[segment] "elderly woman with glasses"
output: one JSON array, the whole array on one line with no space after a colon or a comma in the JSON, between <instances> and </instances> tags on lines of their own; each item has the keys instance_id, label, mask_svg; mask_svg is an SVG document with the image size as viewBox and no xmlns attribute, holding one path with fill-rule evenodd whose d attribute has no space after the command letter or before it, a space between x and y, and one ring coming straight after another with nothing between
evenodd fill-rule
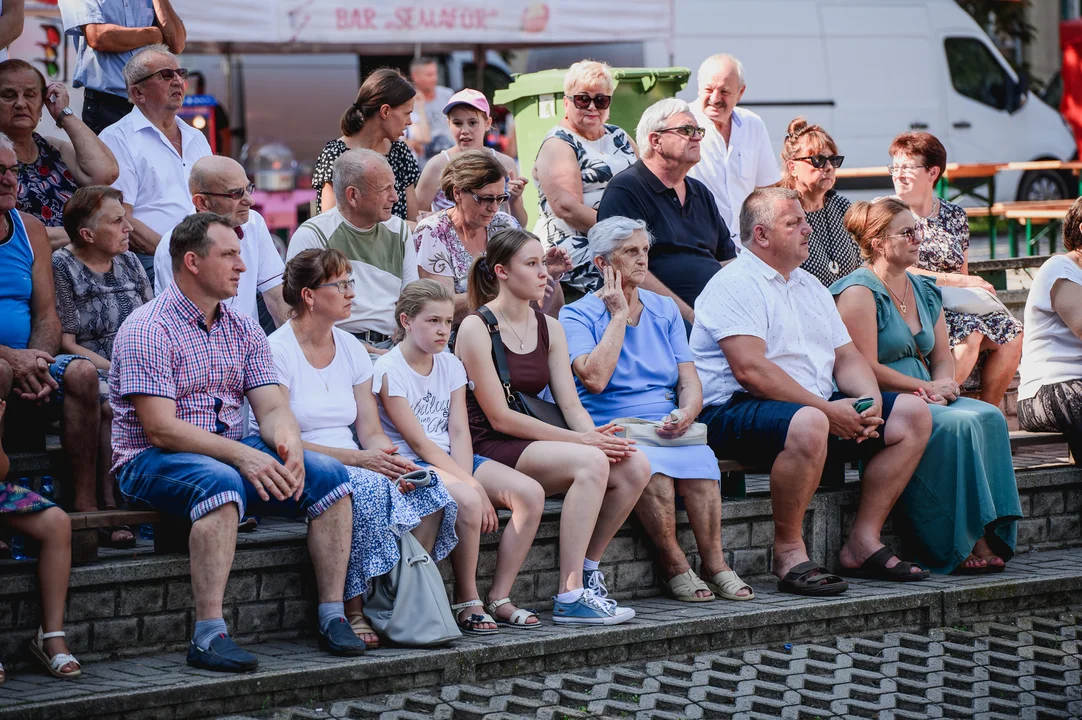
<instances>
[{"instance_id":1,"label":"elderly woman with glasses","mask_svg":"<svg viewBox=\"0 0 1082 720\"><path fill-rule=\"evenodd\" d=\"M597 290L601 285L601 277L592 262L588 247L587 232L597 221L597 210L609 181L636 162L638 151L630 136L621 128L607 123L615 83L610 66L594 61L582 61L572 65L565 76L563 105L564 117L547 135L543 141L533 168L534 179L538 184L540 214L534 232L547 247L562 247L570 254L572 269L566 283L580 294Z\"/></svg>"},{"instance_id":2,"label":"elderly woman with glasses","mask_svg":"<svg viewBox=\"0 0 1082 720\"><path fill-rule=\"evenodd\" d=\"M681 315L673 299L640 288L646 278L651 238L643 221L616 216L595 224L588 235L590 253L604 283L600 290L564 307L560 313L581 403L598 426L630 417L657 422L658 447L641 441L635 447L649 459L652 475L634 510L659 551L661 568L669 594L684 602L707 602L719 596L729 600L750 600L755 594L725 563L721 541L720 475L714 454L708 445L661 446L684 436L702 409L702 390L688 343ZM702 579L692 570L675 534L675 497L682 495L702 561Z\"/></svg>"},{"instance_id":3,"label":"elderly woman with glasses","mask_svg":"<svg viewBox=\"0 0 1082 720\"><path fill-rule=\"evenodd\" d=\"M968 249L970 237L968 219L962 207L936 198L934 188L946 169L946 149L936 137L926 132L912 132L896 135L890 147L892 162L890 170L897 196L911 208L918 218L917 225L923 236L918 259L911 271L915 273L934 277L937 285L947 287L982 288L994 293L994 288L980 277L968 275ZM955 365L954 380L962 385L972 372L982 352L988 352L981 374L980 399L999 406L1021 359L1023 325L1005 309L980 315L952 310L948 303L944 310Z\"/></svg>"},{"instance_id":4,"label":"elderly woman with glasses","mask_svg":"<svg viewBox=\"0 0 1082 720\"><path fill-rule=\"evenodd\" d=\"M1017 522L1021 513L1006 421L998 409L984 402L959 397L940 292L933 278L908 272L922 251L918 219L902 201L888 197L872 203L856 202L846 215L845 226L859 246L867 264L830 286L840 313L854 344L872 367L881 390L914 393L929 403L934 424L924 455L895 508L907 519L899 529L914 540L923 565L934 572L968 574L1001 571L1014 552Z\"/></svg>"}]
</instances>

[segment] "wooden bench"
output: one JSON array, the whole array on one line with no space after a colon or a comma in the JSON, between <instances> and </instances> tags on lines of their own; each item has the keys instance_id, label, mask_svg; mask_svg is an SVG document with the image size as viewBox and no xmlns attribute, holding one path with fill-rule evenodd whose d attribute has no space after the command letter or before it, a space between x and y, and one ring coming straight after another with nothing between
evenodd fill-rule
<instances>
[{"instance_id":1,"label":"wooden bench","mask_svg":"<svg viewBox=\"0 0 1082 720\"><path fill-rule=\"evenodd\" d=\"M99 550L98 533L99 529L115 526L126 525L130 527L132 532L138 536L139 526L143 524L160 524L164 517L156 511L107 510L103 511L81 512L68 513L72 526L72 563L86 563L97 559ZM158 534L156 527L155 538L156 547Z\"/></svg>"},{"instance_id":2,"label":"wooden bench","mask_svg":"<svg viewBox=\"0 0 1082 720\"><path fill-rule=\"evenodd\" d=\"M1039 246L1041 238L1047 236L1049 240L1049 254L1055 253L1056 233L1059 223L1063 219L1073 203L1073 200L1057 200L1053 201L1027 202L1008 202L995 204L992 209L993 213L1008 219L1008 237L1011 256L1019 255L1017 228L1022 225L1025 229L1026 256L1039 255ZM1047 228L1034 236L1033 229L1035 224L1048 224Z\"/></svg>"}]
</instances>

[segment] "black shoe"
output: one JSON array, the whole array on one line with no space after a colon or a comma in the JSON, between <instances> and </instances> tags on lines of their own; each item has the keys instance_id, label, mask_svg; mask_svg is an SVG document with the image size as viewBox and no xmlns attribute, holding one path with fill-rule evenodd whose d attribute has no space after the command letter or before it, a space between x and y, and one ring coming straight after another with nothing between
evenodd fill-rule
<instances>
[{"instance_id":1,"label":"black shoe","mask_svg":"<svg viewBox=\"0 0 1082 720\"><path fill-rule=\"evenodd\" d=\"M340 617L330 621L325 631L319 633L319 643L321 648L336 656L358 656L365 653L365 643L358 637L344 617Z\"/></svg>"},{"instance_id":2,"label":"black shoe","mask_svg":"<svg viewBox=\"0 0 1082 720\"><path fill-rule=\"evenodd\" d=\"M200 649L192 639L187 656L187 663L194 667L208 670L224 672L248 672L256 669L258 665L258 660L255 656L241 648L227 634L219 634L211 641L206 650Z\"/></svg>"}]
</instances>

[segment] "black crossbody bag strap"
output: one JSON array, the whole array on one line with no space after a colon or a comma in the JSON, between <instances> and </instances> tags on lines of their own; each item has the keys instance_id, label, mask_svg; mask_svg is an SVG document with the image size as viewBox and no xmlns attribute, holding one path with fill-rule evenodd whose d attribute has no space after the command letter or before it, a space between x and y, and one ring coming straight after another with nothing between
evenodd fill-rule
<instances>
[{"instance_id":1,"label":"black crossbody bag strap","mask_svg":"<svg viewBox=\"0 0 1082 720\"><path fill-rule=\"evenodd\" d=\"M514 408L515 404L511 388L511 378L510 371L508 366L498 322L493 313L486 306L482 306L476 311L485 323L490 335L493 356L497 372L504 389L506 398L509 406Z\"/></svg>"}]
</instances>

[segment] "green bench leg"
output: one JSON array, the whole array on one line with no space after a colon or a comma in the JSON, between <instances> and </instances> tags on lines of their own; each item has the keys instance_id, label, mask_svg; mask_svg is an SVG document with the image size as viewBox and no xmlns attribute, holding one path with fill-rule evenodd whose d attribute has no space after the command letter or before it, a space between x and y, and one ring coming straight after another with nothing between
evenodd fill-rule
<instances>
[{"instance_id":1,"label":"green bench leg","mask_svg":"<svg viewBox=\"0 0 1082 720\"><path fill-rule=\"evenodd\" d=\"M1012 220L1008 219L1008 236L1010 257L1014 258L1019 257L1019 251L1017 239L1017 223Z\"/></svg>"},{"instance_id":2,"label":"green bench leg","mask_svg":"<svg viewBox=\"0 0 1082 720\"><path fill-rule=\"evenodd\" d=\"M1032 229L1032 220L1027 218L1026 221L1026 236L1027 256L1034 256L1033 236Z\"/></svg>"}]
</instances>

